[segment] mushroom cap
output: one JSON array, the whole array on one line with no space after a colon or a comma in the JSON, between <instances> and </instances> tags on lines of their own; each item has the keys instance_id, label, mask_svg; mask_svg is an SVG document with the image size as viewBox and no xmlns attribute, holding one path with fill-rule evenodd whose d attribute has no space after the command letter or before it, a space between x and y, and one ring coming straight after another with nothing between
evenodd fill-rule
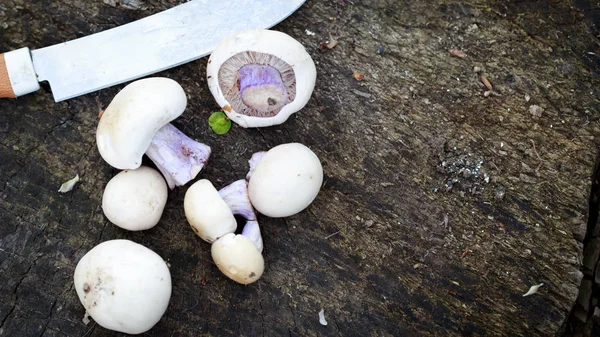
<instances>
[{"instance_id":1,"label":"mushroom cap","mask_svg":"<svg viewBox=\"0 0 600 337\"><path fill-rule=\"evenodd\" d=\"M258 280L262 275L264 271L264 260L261 254L253 242L245 236L229 233L220 238L212 244L211 251L211 255L219 270L229 278L241 284L249 284Z\"/></svg>"},{"instance_id":2,"label":"mushroom cap","mask_svg":"<svg viewBox=\"0 0 600 337\"><path fill-rule=\"evenodd\" d=\"M102 208L105 215L112 223L124 229L134 231L145 230L153 227L159 222L166 204L168 195L168 190L167 185L161 174L157 171L149 167L142 166L134 170L126 170L122 171L113 177L108 183L105 188L102 201Z\"/></svg>"},{"instance_id":3,"label":"mushroom cap","mask_svg":"<svg viewBox=\"0 0 600 337\"><path fill-rule=\"evenodd\" d=\"M237 225L234 215L226 203L222 198L209 180L203 179L194 183L187 191L184 198L184 210L187 221L192 227L195 233L205 241L211 243L226 234L235 232Z\"/></svg>"},{"instance_id":4,"label":"mushroom cap","mask_svg":"<svg viewBox=\"0 0 600 337\"><path fill-rule=\"evenodd\" d=\"M101 243L85 254L77 264L74 275L74 285L80 301L88 313L98 324L107 329L130 334L138 334L149 330L159 321L166 310L170 299L172 289L170 272L164 260L154 252L146 247L128 240L112 240Z\"/></svg>"},{"instance_id":5,"label":"mushroom cap","mask_svg":"<svg viewBox=\"0 0 600 337\"><path fill-rule=\"evenodd\" d=\"M258 212L271 217L284 217L293 215L308 207L316 197L321 187L323 179L323 173L322 166L317 156L305 145L298 143L289 143L276 146L271 149L258 161L250 178L248 186L250 200Z\"/></svg>"},{"instance_id":6,"label":"mushroom cap","mask_svg":"<svg viewBox=\"0 0 600 337\"><path fill-rule=\"evenodd\" d=\"M176 81L167 78L155 77L139 80L131 83L122 89L113 99L103 113L98 125L96 135L97 144L100 154L107 163L118 169L135 169L141 165L143 155L149 146L154 135L160 128L182 114L187 104L187 98L183 89Z\"/></svg>"},{"instance_id":7,"label":"mushroom cap","mask_svg":"<svg viewBox=\"0 0 600 337\"><path fill-rule=\"evenodd\" d=\"M284 33L271 30L249 30L229 37L222 41L211 54L207 66L207 81L210 90L218 104L231 120L243 127L262 127L280 124L286 121L290 115L302 109L308 102L314 89L316 78L316 70L314 62L303 46L295 39ZM256 52L275 56L292 67L295 77L296 92L294 100L283 107L274 117L262 117L248 116L234 111L225 97L219 82L219 72L223 64L233 56L244 52Z\"/></svg>"}]
</instances>

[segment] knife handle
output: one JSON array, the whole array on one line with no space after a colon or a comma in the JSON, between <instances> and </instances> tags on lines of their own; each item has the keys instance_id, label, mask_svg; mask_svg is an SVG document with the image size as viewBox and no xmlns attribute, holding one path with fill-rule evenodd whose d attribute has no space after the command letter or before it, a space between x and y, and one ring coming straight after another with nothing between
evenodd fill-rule
<instances>
[{"instance_id":1,"label":"knife handle","mask_svg":"<svg viewBox=\"0 0 600 337\"><path fill-rule=\"evenodd\" d=\"M39 90L40 86L37 80L37 76L34 69L29 48L22 48L4 54L0 54L0 98L14 98Z\"/></svg>"}]
</instances>

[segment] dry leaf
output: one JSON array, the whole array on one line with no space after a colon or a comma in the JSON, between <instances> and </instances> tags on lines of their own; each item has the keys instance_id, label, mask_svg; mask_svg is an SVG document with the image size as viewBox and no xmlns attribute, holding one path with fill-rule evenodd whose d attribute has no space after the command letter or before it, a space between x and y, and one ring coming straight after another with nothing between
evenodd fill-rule
<instances>
[{"instance_id":1,"label":"dry leaf","mask_svg":"<svg viewBox=\"0 0 600 337\"><path fill-rule=\"evenodd\" d=\"M457 49L451 49L447 51L453 56L460 57L458 58L463 58L467 56L467 55L464 51Z\"/></svg>"},{"instance_id":2,"label":"dry leaf","mask_svg":"<svg viewBox=\"0 0 600 337\"><path fill-rule=\"evenodd\" d=\"M521 296L525 297L537 293L539 288L545 284L541 283L540 284L531 286L529 290L523 295Z\"/></svg>"},{"instance_id":3,"label":"dry leaf","mask_svg":"<svg viewBox=\"0 0 600 337\"><path fill-rule=\"evenodd\" d=\"M78 173L75 177L62 184L58 191L58 192L63 193L64 193L68 192L72 190L76 184L80 179L78 175Z\"/></svg>"},{"instance_id":4,"label":"dry leaf","mask_svg":"<svg viewBox=\"0 0 600 337\"><path fill-rule=\"evenodd\" d=\"M353 72L353 76L356 80L360 81L363 81L365 79L363 75L361 73L355 71Z\"/></svg>"},{"instance_id":5,"label":"dry leaf","mask_svg":"<svg viewBox=\"0 0 600 337\"><path fill-rule=\"evenodd\" d=\"M324 325L325 327L328 324L325 318L324 313L324 309L321 309L318 314L319 316L319 320L320 324Z\"/></svg>"},{"instance_id":6,"label":"dry leaf","mask_svg":"<svg viewBox=\"0 0 600 337\"><path fill-rule=\"evenodd\" d=\"M544 109L541 107L537 105L532 105L529 107L529 111L533 116L537 117L541 117L543 113Z\"/></svg>"},{"instance_id":7,"label":"dry leaf","mask_svg":"<svg viewBox=\"0 0 600 337\"><path fill-rule=\"evenodd\" d=\"M481 77L481 81L485 86L488 90L492 90L493 89L492 85L485 75L482 75Z\"/></svg>"}]
</instances>

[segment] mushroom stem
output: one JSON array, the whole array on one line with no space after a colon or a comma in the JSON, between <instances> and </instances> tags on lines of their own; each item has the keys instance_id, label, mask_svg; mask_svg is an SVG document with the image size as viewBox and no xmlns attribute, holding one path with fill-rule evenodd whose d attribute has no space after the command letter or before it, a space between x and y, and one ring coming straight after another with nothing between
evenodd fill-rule
<instances>
[{"instance_id":1,"label":"mushroom stem","mask_svg":"<svg viewBox=\"0 0 600 337\"><path fill-rule=\"evenodd\" d=\"M277 69L269 65L249 64L240 68L238 72L240 95L243 103L247 106L262 112L267 112L279 109L287 103L287 92L284 84L282 80L281 75Z\"/></svg>"},{"instance_id":2,"label":"mushroom stem","mask_svg":"<svg viewBox=\"0 0 600 337\"><path fill-rule=\"evenodd\" d=\"M256 220L256 216L248 195L247 182L242 179L232 183L218 191L221 197L229 207L234 215L238 215L247 220Z\"/></svg>"},{"instance_id":3,"label":"mushroom stem","mask_svg":"<svg viewBox=\"0 0 600 337\"><path fill-rule=\"evenodd\" d=\"M243 229L241 234L251 240L257 248L261 254L263 250L263 242L261 234L259 225L257 221L251 220L252 221L247 221Z\"/></svg>"},{"instance_id":4,"label":"mushroom stem","mask_svg":"<svg viewBox=\"0 0 600 337\"><path fill-rule=\"evenodd\" d=\"M261 151L253 154L248 162L250 167L248 172L246 176L246 180L249 181L256 166L260 160L266 153L266 151Z\"/></svg>"},{"instance_id":5,"label":"mushroom stem","mask_svg":"<svg viewBox=\"0 0 600 337\"><path fill-rule=\"evenodd\" d=\"M234 215L238 215L247 220L247 221L242 230L242 235L250 239L262 254L263 244L259 224L256 220L257 220L255 212L248 195L247 180L241 179L219 190L219 194L231 210Z\"/></svg>"},{"instance_id":6,"label":"mushroom stem","mask_svg":"<svg viewBox=\"0 0 600 337\"><path fill-rule=\"evenodd\" d=\"M198 142L188 137L174 126L169 123L158 130L152 139L151 143L145 154L154 162L165 178L170 189L183 185L195 178L209 158L211 151L210 147L204 144Z\"/></svg>"}]
</instances>

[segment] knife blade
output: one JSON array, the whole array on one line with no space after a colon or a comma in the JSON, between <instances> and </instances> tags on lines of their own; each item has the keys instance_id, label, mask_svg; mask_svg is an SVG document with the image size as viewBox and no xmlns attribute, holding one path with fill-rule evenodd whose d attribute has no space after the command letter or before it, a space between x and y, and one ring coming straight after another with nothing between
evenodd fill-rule
<instances>
[{"instance_id":1,"label":"knife blade","mask_svg":"<svg viewBox=\"0 0 600 337\"><path fill-rule=\"evenodd\" d=\"M220 41L232 34L251 29L270 28L282 21L298 9L306 0L193 0L164 11L130 23L91 35L40 49L21 48L0 55L0 97L18 97L40 89L39 82L48 81L55 101L62 101L142 77L186 63L209 55Z\"/></svg>"}]
</instances>

